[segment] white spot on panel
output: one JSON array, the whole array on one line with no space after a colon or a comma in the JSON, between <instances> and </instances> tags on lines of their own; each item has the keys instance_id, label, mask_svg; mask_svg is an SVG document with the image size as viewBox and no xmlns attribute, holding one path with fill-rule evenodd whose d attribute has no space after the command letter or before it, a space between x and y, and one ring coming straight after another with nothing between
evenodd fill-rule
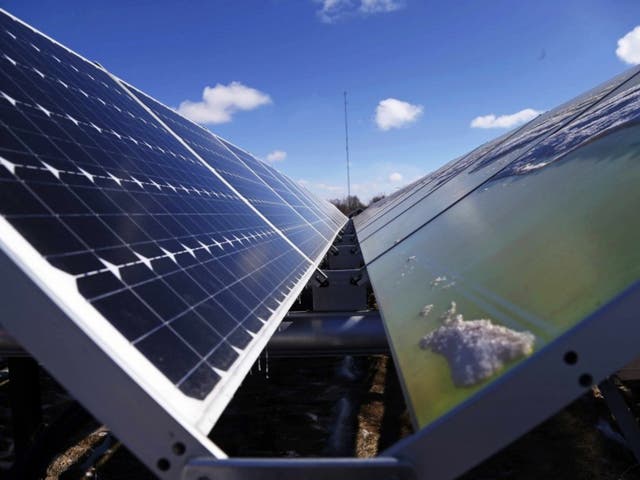
<instances>
[{"instance_id":1,"label":"white spot on panel","mask_svg":"<svg viewBox=\"0 0 640 480\"><path fill-rule=\"evenodd\" d=\"M186 253L190 254L192 257L196 258L196 256L193 249L181 243L179 244L184 248Z\"/></svg>"},{"instance_id":2,"label":"white spot on panel","mask_svg":"<svg viewBox=\"0 0 640 480\"><path fill-rule=\"evenodd\" d=\"M17 66L17 62L7 55L5 54L3 54L3 57L11 63L14 67Z\"/></svg>"},{"instance_id":3,"label":"white spot on panel","mask_svg":"<svg viewBox=\"0 0 640 480\"><path fill-rule=\"evenodd\" d=\"M38 104L37 103L37 108L43 112L47 117L51 117L52 112L48 110L42 106Z\"/></svg>"},{"instance_id":4,"label":"white spot on panel","mask_svg":"<svg viewBox=\"0 0 640 480\"><path fill-rule=\"evenodd\" d=\"M13 163L0 156L0 164L3 166L13 174L15 175L15 171L16 165Z\"/></svg>"},{"instance_id":5,"label":"white spot on panel","mask_svg":"<svg viewBox=\"0 0 640 480\"><path fill-rule=\"evenodd\" d=\"M420 316L426 318L430 314L434 307L434 305L432 304L428 304L423 307L420 312Z\"/></svg>"},{"instance_id":6,"label":"white spot on panel","mask_svg":"<svg viewBox=\"0 0 640 480\"><path fill-rule=\"evenodd\" d=\"M119 178L115 176L111 173L109 173L109 177L120 186L122 185L122 180Z\"/></svg>"},{"instance_id":7,"label":"white spot on panel","mask_svg":"<svg viewBox=\"0 0 640 480\"><path fill-rule=\"evenodd\" d=\"M66 118L73 122L76 126L79 126L79 121L70 115L68 114L66 114Z\"/></svg>"},{"instance_id":8,"label":"white spot on panel","mask_svg":"<svg viewBox=\"0 0 640 480\"><path fill-rule=\"evenodd\" d=\"M133 252L140 261L151 270L153 270L152 264L150 259L134 251Z\"/></svg>"},{"instance_id":9,"label":"white spot on panel","mask_svg":"<svg viewBox=\"0 0 640 480\"><path fill-rule=\"evenodd\" d=\"M93 183L95 183L94 179L94 175L91 174L85 170L81 168L79 168L79 170L81 173L83 175Z\"/></svg>"},{"instance_id":10,"label":"white spot on panel","mask_svg":"<svg viewBox=\"0 0 640 480\"><path fill-rule=\"evenodd\" d=\"M465 321L462 314L456 314L456 303L452 302L451 307L441 318L444 324L421 339L419 344L422 349L427 349L444 356L448 362L454 384L459 387L466 387L473 386L492 376L503 368L506 363L519 359L532 353L536 337L530 332L519 332L500 325L494 325L490 319L482 319Z\"/></svg>"},{"instance_id":11,"label":"white spot on panel","mask_svg":"<svg viewBox=\"0 0 640 480\"><path fill-rule=\"evenodd\" d=\"M177 262L175 258L175 254L161 247L159 248L164 252L166 256L172 260L173 262L177 264Z\"/></svg>"},{"instance_id":12,"label":"white spot on panel","mask_svg":"<svg viewBox=\"0 0 640 480\"><path fill-rule=\"evenodd\" d=\"M58 179L60 179L60 173L61 171L48 164L47 163L42 161L41 163L45 166L44 167Z\"/></svg>"},{"instance_id":13,"label":"white spot on panel","mask_svg":"<svg viewBox=\"0 0 640 480\"><path fill-rule=\"evenodd\" d=\"M134 177L131 176L132 181L142 189L144 189L144 184L140 181Z\"/></svg>"},{"instance_id":14,"label":"white spot on panel","mask_svg":"<svg viewBox=\"0 0 640 480\"><path fill-rule=\"evenodd\" d=\"M210 255L211 253L210 248L211 247L207 245L200 241L197 242L204 248Z\"/></svg>"},{"instance_id":15,"label":"white spot on panel","mask_svg":"<svg viewBox=\"0 0 640 480\"><path fill-rule=\"evenodd\" d=\"M122 280L121 273L120 275L119 267L99 257L99 259L103 265L107 268L107 270L117 277L120 280Z\"/></svg>"},{"instance_id":16,"label":"white spot on panel","mask_svg":"<svg viewBox=\"0 0 640 480\"><path fill-rule=\"evenodd\" d=\"M15 107L17 105L17 101L5 93L4 92L0 92L2 93L2 97L10 103Z\"/></svg>"}]
</instances>

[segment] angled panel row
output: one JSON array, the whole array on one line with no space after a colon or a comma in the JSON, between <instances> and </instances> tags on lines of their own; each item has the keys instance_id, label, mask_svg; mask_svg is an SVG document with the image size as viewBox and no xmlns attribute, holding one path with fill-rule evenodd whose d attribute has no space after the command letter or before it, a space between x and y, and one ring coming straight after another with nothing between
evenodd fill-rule
<instances>
[{"instance_id":1,"label":"angled panel row","mask_svg":"<svg viewBox=\"0 0 640 480\"><path fill-rule=\"evenodd\" d=\"M640 148L637 141L640 130L640 79L636 68L471 154L406 190L403 199L357 223L357 230L376 297L387 328L415 425L425 426L498 385L505 372L518 369L529 357L538 355L547 346L583 325L584 321L640 279L640 225L636 219L640 204ZM493 419L499 412L478 412Z\"/></svg>"},{"instance_id":2,"label":"angled panel row","mask_svg":"<svg viewBox=\"0 0 640 480\"><path fill-rule=\"evenodd\" d=\"M0 10L0 248L31 280L34 288L43 290L70 319L68 329L82 331L82 347L103 350L129 377L125 388L141 388L186 429L206 434L327 249L346 219L327 203L316 199L280 174L231 145L191 123L146 96L136 96L105 71ZM47 335L47 312L42 312L42 327L19 339L28 345L40 345L41 335ZM11 318L2 318L4 328L19 330ZM64 369L52 372L65 380ZM70 390L78 387L71 378Z\"/></svg>"}]
</instances>

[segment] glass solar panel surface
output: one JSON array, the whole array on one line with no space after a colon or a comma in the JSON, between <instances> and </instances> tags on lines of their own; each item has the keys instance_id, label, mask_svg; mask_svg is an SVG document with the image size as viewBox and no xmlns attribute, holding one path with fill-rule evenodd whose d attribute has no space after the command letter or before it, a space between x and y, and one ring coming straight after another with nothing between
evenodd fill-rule
<instances>
[{"instance_id":1,"label":"glass solar panel surface","mask_svg":"<svg viewBox=\"0 0 640 480\"><path fill-rule=\"evenodd\" d=\"M606 87L606 93L596 95L598 101L561 128L546 136L458 202L455 196L449 198L450 206L414 232L395 231L403 239L376 259L363 241L364 256L375 259L366 265L383 315L415 424L424 427L498 381L504 374L576 326L640 279L640 224L636 221L640 203L640 147L637 141L640 130L640 87L636 77L619 88ZM413 214L427 221L433 215L427 203L413 208ZM475 169L495 158L494 152L475 161ZM507 150L505 142L497 150ZM636 68L625 77L638 73Z\"/></svg>"},{"instance_id":2,"label":"glass solar panel surface","mask_svg":"<svg viewBox=\"0 0 640 480\"><path fill-rule=\"evenodd\" d=\"M0 213L4 222L20 234L58 272L63 272L75 291L93 307L91 318L73 318L84 331L96 333L104 321L147 361L125 366L141 375L153 368L161 373L162 382L146 386L167 393L172 385L188 400L204 401L202 410L215 404L218 415L230 397L217 395L241 367L246 371L275 327L301 287L300 281L316 267L288 239L280 228L291 230L301 249L319 256L321 242L304 237L320 237L307 221L269 188L213 136L208 147L217 160L204 162L161 124L109 74L0 11ZM278 221L278 228L265 220L254 207L261 206L266 215ZM23 255L14 245L3 244L3 250L17 257ZM234 181L235 191L224 181L225 176ZM214 419L210 414L202 425L210 426ZM331 239L322 237L327 249ZM127 358L127 349L118 358Z\"/></svg>"},{"instance_id":3,"label":"glass solar panel surface","mask_svg":"<svg viewBox=\"0 0 640 480\"><path fill-rule=\"evenodd\" d=\"M397 203L373 212L371 217L355 220L366 261L372 260L451 205L468 194L484 182L491 178L537 145L548 136L569 123L584 111L630 79L634 72L627 71L617 77L569 102L547 112L520 128L484 145L428 176L423 186L414 190Z\"/></svg>"},{"instance_id":4,"label":"glass solar panel surface","mask_svg":"<svg viewBox=\"0 0 640 480\"><path fill-rule=\"evenodd\" d=\"M307 256L314 261L323 251L329 241L317 230L267 182L260 177L246 161L250 159L248 155L154 100L138 91L134 91L140 100L177 134L204 160L212 167L277 228L297 247Z\"/></svg>"},{"instance_id":5,"label":"glass solar panel surface","mask_svg":"<svg viewBox=\"0 0 640 480\"><path fill-rule=\"evenodd\" d=\"M293 192L296 193L304 205L312 211L317 213L318 216L331 232L335 232L341 229L344 225L344 215L336 208L328 202L324 202L301 185L295 182L291 179L281 174L276 170L268 166L265 167L286 186Z\"/></svg>"},{"instance_id":6,"label":"glass solar panel surface","mask_svg":"<svg viewBox=\"0 0 640 480\"><path fill-rule=\"evenodd\" d=\"M314 207L314 203L305 195L297 191L287 184L283 175L243 150L223 140L220 141L228 148L239 158L258 176L296 211L302 217L316 230L325 238L332 238L335 234L338 228L334 225L329 225L327 215L318 211ZM306 196L307 202L304 201Z\"/></svg>"}]
</instances>

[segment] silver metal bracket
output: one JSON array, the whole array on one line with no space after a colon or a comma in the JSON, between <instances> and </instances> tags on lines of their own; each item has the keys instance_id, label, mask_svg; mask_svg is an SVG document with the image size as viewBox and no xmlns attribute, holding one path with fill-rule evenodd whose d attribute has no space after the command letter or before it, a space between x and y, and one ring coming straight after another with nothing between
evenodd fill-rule
<instances>
[{"instance_id":1,"label":"silver metal bracket","mask_svg":"<svg viewBox=\"0 0 640 480\"><path fill-rule=\"evenodd\" d=\"M417 476L411 465L392 457L379 457L368 459L340 458L270 459L254 458L221 460L210 458L198 458L190 461L183 469L182 480L256 480L298 480L302 478L306 480L325 480L329 478L347 478L351 480L415 480Z\"/></svg>"},{"instance_id":2,"label":"silver metal bracket","mask_svg":"<svg viewBox=\"0 0 640 480\"><path fill-rule=\"evenodd\" d=\"M329 279L326 273L320 269L316 269L316 270L311 277L309 283L313 287L324 287L328 285Z\"/></svg>"},{"instance_id":3,"label":"silver metal bracket","mask_svg":"<svg viewBox=\"0 0 640 480\"><path fill-rule=\"evenodd\" d=\"M346 233L339 236L335 239L334 244L341 245L358 245L358 242L357 235L353 234L346 234Z\"/></svg>"},{"instance_id":4,"label":"silver metal bracket","mask_svg":"<svg viewBox=\"0 0 640 480\"><path fill-rule=\"evenodd\" d=\"M326 281L321 284L312 284L313 306L313 310L317 312L338 311L358 311L367 309L368 301L368 279L365 269L359 268L355 269L327 270L323 272L326 276Z\"/></svg>"},{"instance_id":5,"label":"silver metal bracket","mask_svg":"<svg viewBox=\"0 0 640 480\"><path fill-rule=\"evenodd\" d=\"M331 250L331 254L327 256L328 268L333 270L358 268L364 265L364 261L358 245L334 245Z\"/></svg>"}]
</instances>

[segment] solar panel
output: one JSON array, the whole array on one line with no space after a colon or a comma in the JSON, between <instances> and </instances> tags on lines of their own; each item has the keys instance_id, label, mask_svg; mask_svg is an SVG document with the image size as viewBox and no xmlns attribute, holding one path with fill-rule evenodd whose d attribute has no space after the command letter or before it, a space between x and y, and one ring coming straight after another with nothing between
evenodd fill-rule
<instances>
[{"instance_id":1,"label":"solar panel","mask_svg":"<svg viewBox=\"0 0 640 480\"><path fill-rule=\"evenodd\" d=\"M482 184L497 175L516 159L532 149L547 137L572 121L584 111L613 91L628 82L635 72L623 73L605 84L586 93L574 100L547 112L520 128L484 145L455 161L448 164L425 178L420 186L409 191L402 190L397 197L398 201L382 206L379 211L373 210L368 217L354 219L366 261L371 261L454 203L463 198Z\"/></svg>"},{"instance_id":2,"label":"solar panel","mask_svg":"<svg viewBox=\"0 0 640 480\"><path fill-rule=\"evenodd\" d=\"M59 340L72 342L87 351L97 346L105 353L94 364L119 378L121 388L137 392L148 406L147 395L194 437L206 435L275 328L305 284L346 219L331 206L312 197L257 160L126 85L102 69L3 12L0 16L0 241L6 275L17 264L31 282L22 283L36 299L44 291L52 302L41 317L57 317L62 310L69 321L57 324L68 335ZM20 311L15 317L3 317L2 324L39 358L53 354L39 330L48 334L49 328L25 330L25 322L37 327L38 322ZM68 372L73 355L64 351L51 369L81 399L81 379L73 380ZM115 411L98 406L108 424L126 426ZM15 309L16 297L2 299ZM205 445L210 452L222 455L212 444ZM251 170L261 168L261 177ZM127 374L120 376L114 365ZM122 395L136 396L124 389Z\"/></svg>"},{"instance_id":3,"label":"solar panel","mask_svg":"<svg viewBox=\"0 0 640 480\"><path fill-rule=\"evenodd\" d=\"M411 186L364 219L356 219L356 228L376 297L386 325L414 423L420 428L451 417L445 415L495 389L511 370L515 372L578 327L636 283L640 277L640 225L636 220L640 204L640 147L637 141L640 130L640 77L636 68L571 102L549 112L521 128L477 150ZM499 412L476 409L475 414L491 418Z\"/></svg>"},{"instance_id":4,"label":"solar panel","mask_svg":"<svg viewBox=\"0 0 640 480\"><path fill-rule=\"evenodd\" d=\"M341 225L337 224L331 224L326 212L322 213L315 207L319 202L310 201L309 197L304 195L292 185L288 185L285 177L274 169L268 166L248 153L239 148L228 143L223 140L223 143L249 166L253 171L297 212L302 217L316 230L323 236L327 238L333 238Z\"/></svg>"},{"instance_id":5,"label":"solar panel","mask_svg":"<svg viewBox=\"0 0 640 480\"><path fill-rule=\"evenodd\" d=\"M269 183L259 176L255 169L260 168L260 162L233 145L220 139L203 128L182 117L174 111L138 91L138 96L145 105L183 139L196 154L214 168L244 197L309 257L317 258L327 244L330 236L337 232L326 232L327 239L303 216Z\"/></svg>"}]
</instances>

